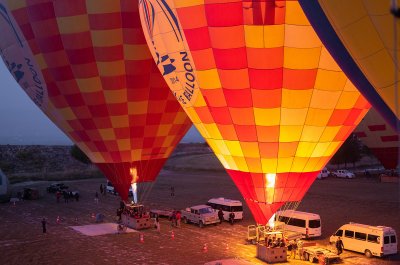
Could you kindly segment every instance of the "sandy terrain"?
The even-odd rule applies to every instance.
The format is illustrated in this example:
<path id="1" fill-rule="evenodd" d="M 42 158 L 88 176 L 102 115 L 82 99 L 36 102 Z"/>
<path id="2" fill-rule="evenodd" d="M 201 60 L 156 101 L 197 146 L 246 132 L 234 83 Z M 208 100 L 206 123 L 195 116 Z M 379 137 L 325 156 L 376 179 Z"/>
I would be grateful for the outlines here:
<path id="1" fill-rule="evenodd" d="M 144 243 L 139 242 L 139 232 L 119 235 L 113 234 L 91 237 L 82 235 L 69 227 L 94 223 L 91 213 L 101 212 L 106 215 L 106 222 L 115 221 L 115 211 L 119 204 L 118 197 L 111 195 L 100 197 L 99 205 L 94 202 L 94 194 L 105 179 L 65 181 L 70 187 L 81 192 L 80 202 L 56 203 L 55 195 L 44 193 L 47 182 L 34 183 L 29 186 L 38 187 L 44 195 L 40 200 L 19 202 L 14 206 L 10 204 L 0 204 L 0 243 L 1 255 L 0 264 L 174 264 L 200 264 L 223 259 L 241 259 L 256 264 L 265 264 L 255 258 L 255 246 L 247 244 L 245 240 L 248 225 L 254 222 L 246 207 L 245 212 L 245 220 L 232 226 L 226 223 L 201 229 L 196 226 L 182 224 L 182 228 L 172 228 L 167 220 L 161 220 L 161 235 L 153 229 L 143 231 Z M 382 225 L 393 226 L 400 234 L 399 184 L 381 183 L 366 179 L 327 179 L 315 181 L 298 209 L 321 214 L 324 235 L 318 243 L 326 243 L 329 236 L 341 225 L 350 221 L 365 223 L 373 225 Z M 227 174 L 223 172 L 206 172 L 162 171 L 144 203 L 151 208 L 173 208 L 180 209 L 190 205 L 204 203 L 211 197 L 242 198 Z M 345 251 L 342 255 L 342 264 L 400 264 L 399 255 L 381 259 L 375 258 L 367 259 L 361 254 Z M 42 234 L 40 221 L 44 215 L 48 220 L 48 234 Z M 297 260 L 290 260 L 288 264 L 311 264 Z M 175 186 L 175 197 L 170 196 L 170 186 Z M 61 224 L 56 223 L 57 216 L 62 218 Z M 171 230 L 173 230 L 176 238 L 171 239 Z M 207 252 L 203 251 L 203 245 L 207 243 Z M 12 187 L 16 190 L 21 189 L 20 185 Z"/>

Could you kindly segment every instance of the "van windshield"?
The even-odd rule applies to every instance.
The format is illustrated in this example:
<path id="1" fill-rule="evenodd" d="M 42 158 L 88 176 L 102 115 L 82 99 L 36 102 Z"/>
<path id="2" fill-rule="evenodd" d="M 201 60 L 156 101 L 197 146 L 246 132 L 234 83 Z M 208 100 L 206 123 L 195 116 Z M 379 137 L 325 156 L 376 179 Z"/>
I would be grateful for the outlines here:
<path id="1" fill-rule="evenodd" d="M 309 220 L 309 227 L 312 228 L 318 228 L 322 225 L 320 225 L 320 220 Z"/>

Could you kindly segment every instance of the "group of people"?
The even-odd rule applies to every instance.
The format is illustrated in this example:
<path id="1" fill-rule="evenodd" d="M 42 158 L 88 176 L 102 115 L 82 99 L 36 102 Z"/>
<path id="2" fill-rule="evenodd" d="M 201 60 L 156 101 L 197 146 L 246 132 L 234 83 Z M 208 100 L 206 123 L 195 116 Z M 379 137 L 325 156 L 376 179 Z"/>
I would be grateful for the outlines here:
<path id="1" fill-rule="evenodd" d="M 268 247 L 283 247 L 287 246 L 288 250 L 290 253 L 289 258 L 293 258 L 294 260 L 298 256 L 301 261 L 304 257 L 304 251 L 303 246 L 304 242 L 300 239 L 296 239 L 291 241 L 286 244 L 286 239 L 277 238 L 273 237 L 274 238 L 265 238 L 265 245 Z M 337 255 L 339 255 L 343 252 L 344 246 L 344 245 L 340 237 L 339 237 L 335 244 L 337 251 Z"/>
<path id="2" fill-rule="evenodd" d="M 285 239 L 277 238 L 275 236 L 271 238 L 271 237 L 265 239 L 265 243 L 267 247 L 275 248 L 276 247 L 284 247 L 286 246 Z"/>
<path id="3" fill-rule="evenodd" d="M 300 239 L 296 239 L 291 241 L 288 243 L 288 249 L 290 252 L 290 258 L 296 259 L 296 256 L 298 256 L 301 261 L 303 258 L 303 241 Z"/>
<path id="4" fill-rule="evenodd" d="M 224 214 L 222 209 L 221 207 L 218 211 L 218 216 L 220 223 L 221 225 L 224 220 Z M 232 226 L 234 224 L 235 216 L 234 212 L 231 212 L 229 215 L 229 222 Z"/>
<path id="5" fill-rule="evenodd" d="M 62 196 L 64 199 L 64 203 L 68 203 L 71 198 L 71 200 L 76 199 L 74 200 L 79 201 L 79 193 L 77 192 L 76 191 L 74 195 L 72 191 L 60 191 L 60 190 L 55 193 L 57 203 L 59 203 Z"/>
<path id="6" fill-rule="evenodd" d="M 181 212 L 176 210 L 175 209 L 172 213 L 171 218 L 171 226 L 180 228 L 181 226 Z"/>

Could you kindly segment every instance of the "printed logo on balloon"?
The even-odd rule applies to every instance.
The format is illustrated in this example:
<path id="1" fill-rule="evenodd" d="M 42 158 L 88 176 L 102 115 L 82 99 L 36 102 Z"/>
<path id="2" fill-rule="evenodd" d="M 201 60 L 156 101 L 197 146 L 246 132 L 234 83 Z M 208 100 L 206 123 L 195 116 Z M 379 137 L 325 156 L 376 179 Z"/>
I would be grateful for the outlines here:
<path id="1" fill-rule="evenodd" d="M 173 11 L 164 0 L 155 0 L 154 4 L 147 0 L 140 0 L 139 11 L 141 15 L 142 24 L 146 26 L 144 32 L 147 41 L 153 45 L 149 47 L 158 67 L 171 89 L 174 95 L 184 108 L 192 105 L 198 93 L 198 87 L 196 79 L 194 64 L 188 49 L 185 45 L 185 38 L 183 35 L 177 18 Z M 170 40 L 174 40 L 176 49 L 170 50 L 171 45 L 168 45 L 168 50 L 165 44 L 163 38 L 160 38 L 160 34 L 170 34 Z M 184 80 L 184 86 L 181 85 L 180 80 Z M 161 23 L 155 23 L 157 16 L 157 22 L 163 21 Z M 160 24 L 163 25 L 161 29 Z"/>
<path id="2" fill-rule="evenodd" d="M 8 47 L 5 49 L 0 49 L 0 56 L 3 60 L 6 66 L 15 79 L 37 106 L 43 110 L 47 108 L 48 97 L 45 82 L 39 67 L 35 63 L 33 54 L 27 46 L 25 40 L 21 37 L 23 35 L 10 14 L 9 10 L 4 4 L 0 2 L 0 19 L 4 19 L 6 23 L 0 23 L 0 32 L 2 33 L 2 37 L 0 40 L 0 47 Z"/>

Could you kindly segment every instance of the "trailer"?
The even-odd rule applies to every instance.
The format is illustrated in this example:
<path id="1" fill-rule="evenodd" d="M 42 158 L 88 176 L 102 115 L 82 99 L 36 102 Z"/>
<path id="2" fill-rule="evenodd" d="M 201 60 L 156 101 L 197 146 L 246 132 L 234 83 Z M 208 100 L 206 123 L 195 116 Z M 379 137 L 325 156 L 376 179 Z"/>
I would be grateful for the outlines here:
<path id="1" fill-rule="evenodd" d="M 169 210 L 155 209 L 151 209 L 150 212 L 150 217 L 155 218 L 156 216 L 161 217 L 165 217 L 169 219 L 172 217 L 173 211 L 174 210 Z"/>
<path id="2" fill-rule="evenodd" d="M 121 214 L 122 223 L 126 226 L 133 229 L 138 230 L 149 228 L 153 227 L 154 223 L 150 216 L 150 213 L 145 211 L 144 207 L 143 205 L 135 204 L 125 204 L 122 215 Z"/>
<path id="3" fill-rule="evenodd" d="M 321 264 L 329 264 L 340 261 L 340 256 L 328 249 L 320 246 L 312 245 L 310 246 L 305 246 L 302 248 L 303 252 L 303 256 L 304 260 L 307 260 L 311 262 L 311 263 L 318 262 Z"/>

